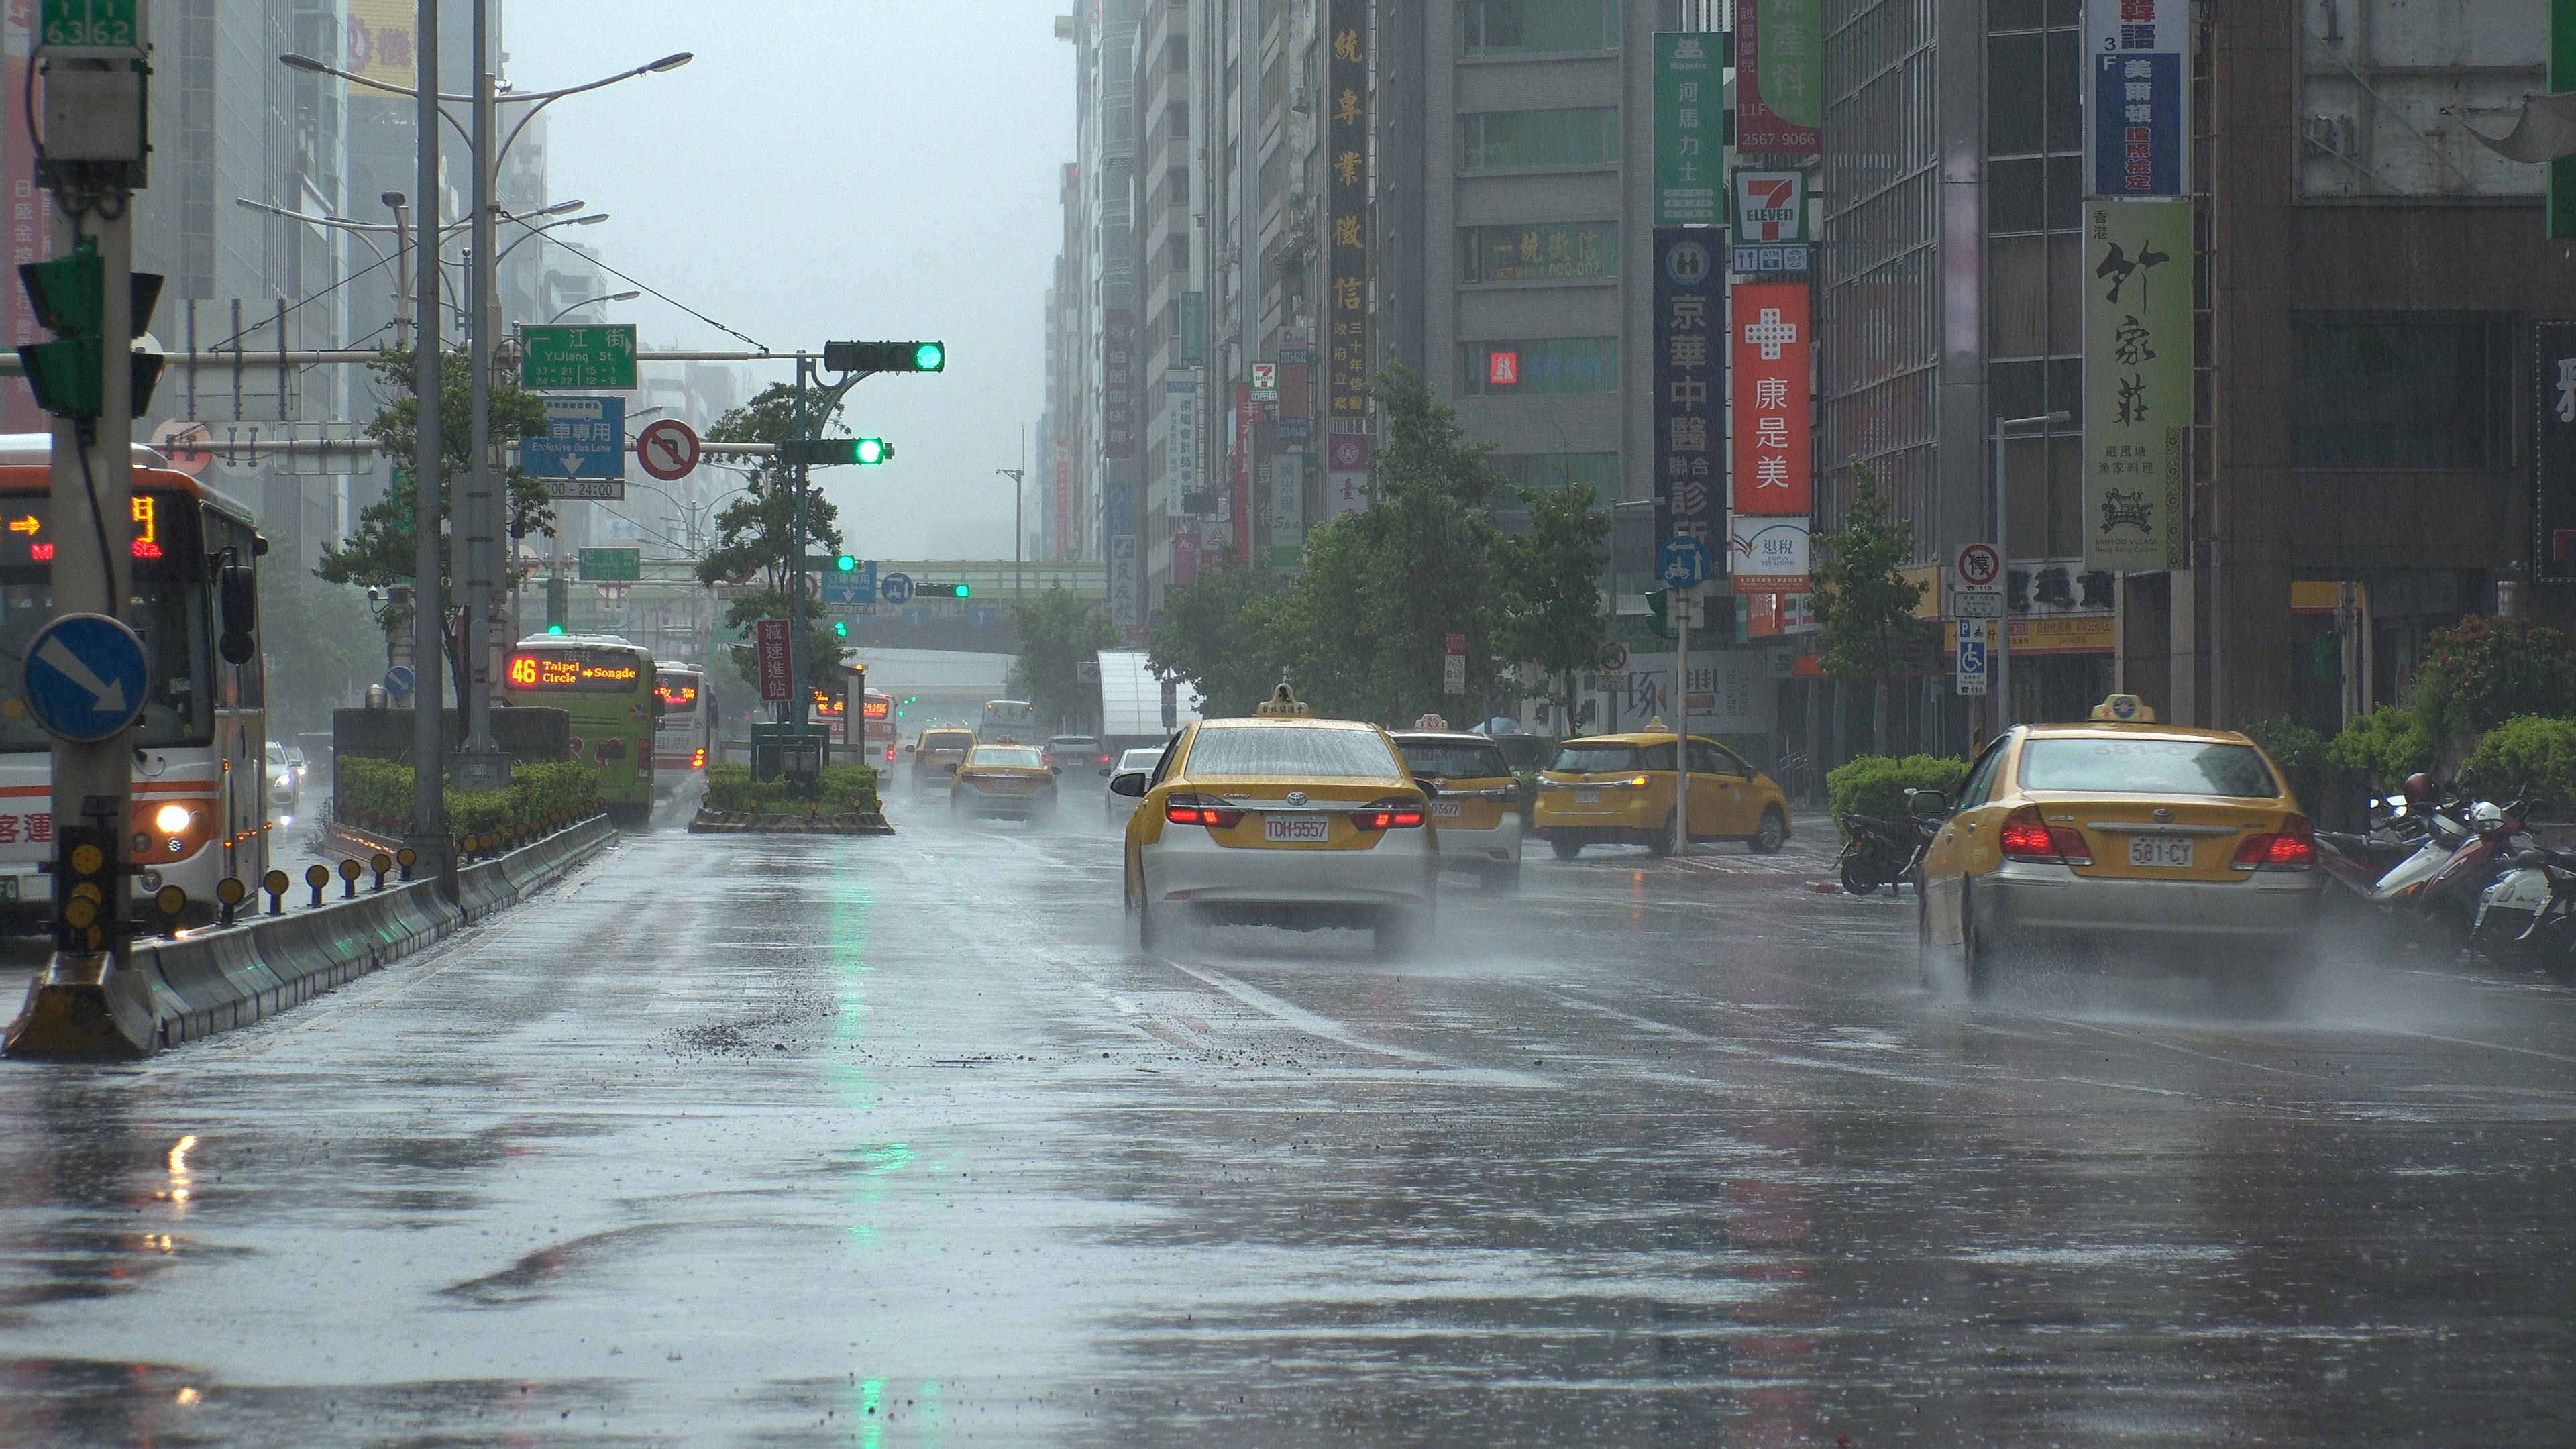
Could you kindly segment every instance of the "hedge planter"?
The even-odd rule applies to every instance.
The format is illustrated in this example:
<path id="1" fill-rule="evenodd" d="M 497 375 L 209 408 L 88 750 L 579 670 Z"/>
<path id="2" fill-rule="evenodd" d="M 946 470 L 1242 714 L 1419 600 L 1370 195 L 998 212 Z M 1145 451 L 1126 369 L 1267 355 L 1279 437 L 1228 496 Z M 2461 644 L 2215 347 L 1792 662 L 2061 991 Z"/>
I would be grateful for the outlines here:
<path id="1" fill-rule="evenodd" d="M 702 808 L 687 826 L 690 833 L 820 834 L 832 835 L 891 835 L 896 833 L 879 811 L 843 810 L 829 812 L 723 811 Z"/>

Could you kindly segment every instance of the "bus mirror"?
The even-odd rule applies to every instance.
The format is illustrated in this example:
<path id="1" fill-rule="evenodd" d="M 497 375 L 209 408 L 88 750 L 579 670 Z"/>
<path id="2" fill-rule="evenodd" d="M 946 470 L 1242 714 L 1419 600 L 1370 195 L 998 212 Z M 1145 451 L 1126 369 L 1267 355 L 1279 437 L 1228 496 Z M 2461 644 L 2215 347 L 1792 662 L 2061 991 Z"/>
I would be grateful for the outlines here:
<path id="1" fill-rule="evenodd" d="M 254 569 L 246 565 L 227 563 L 221 566 L 219 578 L 221 621 L 219 651 L 226 662 L 237 666 L 249 664 L 256 655 L 257 594 Z"/>

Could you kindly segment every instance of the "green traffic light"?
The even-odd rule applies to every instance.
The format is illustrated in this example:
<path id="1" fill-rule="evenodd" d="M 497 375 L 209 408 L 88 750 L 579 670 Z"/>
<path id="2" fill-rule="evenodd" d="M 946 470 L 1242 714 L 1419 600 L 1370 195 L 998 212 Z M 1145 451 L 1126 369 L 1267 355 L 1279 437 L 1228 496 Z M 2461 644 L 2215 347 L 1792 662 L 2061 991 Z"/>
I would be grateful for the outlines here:
<path id="1" fill-rule="evenodd" d="M 971 591 L 970 585 L 961 582 L 953 586 L 953 596 L 960 599 L 969 598 Z"/>
<path id="2" fill-rule="evenodd" d="M 855 441 L 855 461 L 862 465 L 874 465 L 882 463 L 890 455 L 890 450 L 881 438 L 860 438 Z"/>
<path id="3" fill-rule="evenodd" d="M 858 563 L 854 556 L 846 554 L 837 555 L 834 561 L 834 566 L 837 571 L 847 573 L 855 571 Z"/>
<path id="4" fill-rule="evenodd" d="M 919 344 L 915 353 L 915 363 L 919 370 L 935 372 L 944 369 L 944 348 L 941 344 L 933 342 Z"/>
<path id="5" fill-rule="evenodd" d="M 562 636 L 567 632 L 565 626 L 561 624 L 549 624 L 546 631 L 549 636 Z"/>
<path id="6" fill-rule="evenodd" d="M 846 621 L 835 620 L 833 624 L 833 630 L 836 636 L 842 638 L 848 637 L 849 627 Z"/>

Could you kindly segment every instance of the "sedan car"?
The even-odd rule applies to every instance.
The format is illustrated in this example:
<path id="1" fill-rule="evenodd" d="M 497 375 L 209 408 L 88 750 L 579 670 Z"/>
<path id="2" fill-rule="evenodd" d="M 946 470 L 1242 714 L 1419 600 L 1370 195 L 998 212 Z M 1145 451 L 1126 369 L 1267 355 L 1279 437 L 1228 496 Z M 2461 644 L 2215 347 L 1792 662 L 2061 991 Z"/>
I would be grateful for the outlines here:
<path id="1" fill-rule="evenodd" d="M 1161 760 L 1166 751 L 1160 745 L 1127 749 L 1113 766 L 1102 766 L 1099 773 L 1104 780 L 1103 793 L 1104 821 L 1111 825 L 1120 825 L 1134 812 L 1137 803 L 1135 798 L 1121 794 L 1114 788 L 1115 778 L 1121 775 L 1136 774 L 1149 777 Z"/>
<path id="2" fill-rule="evenodd" d="M 1019 819 L 1042 825 L 1053 821 L 1058 799 L 1058 769 L 1045 763 L 1037 746 L 998 744 L 976 746 L 954 771 L 949 797 L 952 817 L 993 817 Z"/>
<path id="3" fill-rule="evenodd" d="M 1049 765 L 1064 769 L 1096 768 L 1110 764 L 1110 756 L 1100 740 L 1093 735 L 1059 735 L 1050 738 L 1042 748 L 1042 754 Z"/>
<path id="4" fill-rule="evenodd" d="M 301 772 L 289 757 L 284 745 L 275 741 L 266 742 L 264 753 L 264 769 L 268 811 L 271 817 L 283 822 L 291 819 L 298 811 Z"/>
<path id="5" fill-rule="evenodd" d="M 1491 738 L 1470 733 L 1399 731 L 1390 735 L 1415 779 L 1438 787 L 1431 809 L 1443 868 L 1473 872 L 1493 891 L 1517 890 L 1521 879 L 1522 822 L 1519 808 L 1520 788 L 1502 748 Z"/>
<path id="6" fill-rule="evenodd" d="M 1927 978 L 1945 951 L 1958 954 L 1970 992 L 1986 992 L 2003 971 L 2043 953 L 2144 948 L 2209 978 L 2224 994 L 2256 1004 L 2275 1001 L 2305 962 L 2316 924 L 2321 883 L 2311 825 L 2274 763 L 2243 733 L 2161 726 L 2133 696 L 2112 696 L 2087 723 L 2017 727 L 1991 743 L 1973 764 L 1955 802 L 1927 792 L 1915 795 L 1916 814 L 1939 822 L 1921 866 L 1919 932 Z"/>
<path id="7" fill-rule="evenodd" d="M 944 788 L 954 767 L 962 764 L 978 742 L 973 731 L 961 729 L 933 729 L 924 731 L 908 750 L 911 756 L 910 783 L 916 794 L 935 788 Z"/>
<path id="8" fill-rule="evenodd" d="M 1675 830 L 1676 736 L 1656 720 L 1645 732 L 1566 740 L 1542 777 L 1533 811 L 1533 827 L 1560 860 L 1573 860 L 1587 844 L 1633 843 L 1660 857 L 1670 850 Z M 1696 735 L 1689 740 L 1688 827 L 1692 841 L 1740 840 L 1754 853 L 1777 853 L 1789 839 L 1789 810 L 1781 788 L 1723 744 Z"/>
<path id="9" fill-rule="evenodd" d="M 1152 950 L 1183 919 L 1306 930 L 1344 926 L 1371 928 L 1380 954 L 1407 953 L 1426 942 L 1436 922 L 1439 857 L 1429 809 L 1436 788 L 1415 781 L 1386 732 L 1371 723 L 1314 718 L 1282 688 L 1253 718 L 1202 720 L 1184 727 L 1157 775 L 1118 774 L 1112 784 L 1141 803 L 1125 828 L 1125 906 L 1141 944 Z"/>

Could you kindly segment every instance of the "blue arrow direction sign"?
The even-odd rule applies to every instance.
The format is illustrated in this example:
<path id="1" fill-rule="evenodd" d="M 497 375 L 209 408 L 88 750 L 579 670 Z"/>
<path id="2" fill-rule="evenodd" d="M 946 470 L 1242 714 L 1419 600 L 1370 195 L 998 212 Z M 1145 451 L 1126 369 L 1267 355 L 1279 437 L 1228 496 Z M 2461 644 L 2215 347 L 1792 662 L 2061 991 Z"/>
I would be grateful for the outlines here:
<path id="1" fill-rule="evenodd" d="M 1693 536 L 1680 536 L 1666 541 L 1659 553 L 1658 575 L 1668 587 L 1678 589 L 1696 588 L 1706 582 L 1709 570 L 1709 552 L 1704 542 Z"/>
<path id="2" fill-rule="evenodd" d="M 906 574 L 895 572 L 884 574 L 881 586 L 882 597 L 887 603 L 901 605 L 909 602 L 913 593 L 913 580 Z"/>
<path id="3" fill-rule="evenodd" d="M 820 575 L 819 597 L 826 604 L 873 604 L 879 596 L 875 562 L 861 562 L 855 570 L 844 574 L 836 569 Z"/>
<path id="4" fill-rule="evenodd" d="M 413 692 L 417 680 L 410 666 L 390 666 L 381 683 L 390 695 L 407 695 Z"/>
<path id="5" fill-rule="evenodd" d="M 145 705 L 148 671 L 144 648 L 137 634 L 122 622 L 102 615 L 70 613 L 48 622 L 30 641 L 25 657 L 22 695 L 42 726 L 54 735 L 77 742 L 104 741 L 129 727 Z"/>
<path id="6" fill-rule="evenodd" d="M 549 480 L 580 479 L 623 480 L 627 448 L 623 426 L 624 398 L 580 396 L 545 398 L 549 427 L 548 435 L 520 440 L 521 467 L 534 477 Z"/>

